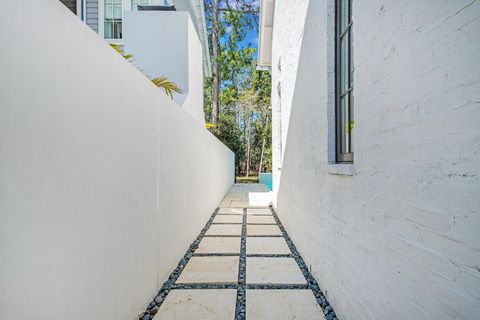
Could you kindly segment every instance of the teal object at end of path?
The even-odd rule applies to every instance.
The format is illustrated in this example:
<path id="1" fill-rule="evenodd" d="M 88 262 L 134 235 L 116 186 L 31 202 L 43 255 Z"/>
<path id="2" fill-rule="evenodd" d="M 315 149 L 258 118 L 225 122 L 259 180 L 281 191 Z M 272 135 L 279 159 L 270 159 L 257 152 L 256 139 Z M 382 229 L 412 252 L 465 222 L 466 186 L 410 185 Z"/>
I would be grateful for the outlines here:
<path id="1" fill-rule="evenodd" d="M 260 173 L 259 178 L 259 182 L 265 184 L 270 191 L 272 191 L 272 173 Z"/>

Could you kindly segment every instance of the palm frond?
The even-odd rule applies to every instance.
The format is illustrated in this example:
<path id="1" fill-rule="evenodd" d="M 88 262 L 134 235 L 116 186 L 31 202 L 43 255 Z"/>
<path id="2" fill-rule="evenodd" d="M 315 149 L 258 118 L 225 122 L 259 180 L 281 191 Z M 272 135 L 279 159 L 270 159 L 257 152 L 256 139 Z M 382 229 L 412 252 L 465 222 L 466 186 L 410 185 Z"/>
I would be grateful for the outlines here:
<path id="1" fill-rule="evenodd" d="M 183 93 L 182 89 L 175 84 L 174 82 L 170 81 L 167 77 L 163 76 L 155 78 L 150 80 L 158 87 L 163 88 L 168 96 L 173 99 L 173 93 L 175 92 L 181 94 Z M 133 61 L 133 55 L 131 54 L 127 54 L 125 55 L 123 50 L 120 45 L 114 44 L 110 44 L 111 47 L 118 53 L 128 61 L 131 62 Z M 145 74 L 142 69 L 141 71 L 145 76 Z"/>
<path id="2" fill-rule="evenodd" d="M 123 51 L 119 45 L 115 44 L 113 44 L 111 43 L 110 45 L 115 51 L 123 56 Z"/>
<path id="3" fill-rule="evenodd" d="M 133 57 L 135 57 L 131 54 L 124 54 L 124 50 L 122 49 L 120 45 L 116 44 L 110 44 L 111 47 L 118 53 L 128 61 L 131 62 L 133 61 Z"/>
<path id="4" fill-rule="evenodd" d="M 122 56 L 124 57 L 124 58 L 131 62 L 132 60 L 133 62 L 133 56 L 134 58 L 133 54 L 127 54 Z"/>
<path id="5" fill-rule="evenodd" d="M 182 89 L 175 84 L 174 82 L 170 81 L 167 77 L 163 76 L 159 77 L 158 77 L 151 80 L 157 87 L 162 88 L 165 90 L 166 94 L 172 98 L 173 100 L 173 92 L 179 93 L 179 94 L 183 93 Z"/>

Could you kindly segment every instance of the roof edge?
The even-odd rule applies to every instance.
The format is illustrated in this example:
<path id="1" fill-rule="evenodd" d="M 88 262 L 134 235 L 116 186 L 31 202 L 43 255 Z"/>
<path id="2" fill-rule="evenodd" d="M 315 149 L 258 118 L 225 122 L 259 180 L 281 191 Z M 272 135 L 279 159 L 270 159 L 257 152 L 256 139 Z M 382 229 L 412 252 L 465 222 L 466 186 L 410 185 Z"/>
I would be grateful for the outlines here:
<path id="1" fill-rule="evenodd" d="M 260 22 L 259 29 L 258 60 L 257 62 L 259 69 L 268 69 L 271 65 L 272 42 L 274 10 L 275 6 L 275 0 L 261 0 L 260 5 Z"/>

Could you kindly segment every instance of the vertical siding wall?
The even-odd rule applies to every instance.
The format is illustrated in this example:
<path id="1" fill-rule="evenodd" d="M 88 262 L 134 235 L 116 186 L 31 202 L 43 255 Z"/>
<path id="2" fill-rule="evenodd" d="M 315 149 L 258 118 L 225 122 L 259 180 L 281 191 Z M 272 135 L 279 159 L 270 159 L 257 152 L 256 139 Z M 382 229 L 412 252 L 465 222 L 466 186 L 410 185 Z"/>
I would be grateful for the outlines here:
<path id="1" fill-rule="evenodd" d="M 355 174 L 351 176 L 334 174 L 338 169 L 329 163 L 329 123 L 332 119 L 333 79 L 333 1 L 294 0 L 276 2 L 272 70 L 274 92 L 272 98 L 274 115 L 281 107 L 284 155 L 276 205 L 281 218 L 341 319 L 477 319 L 480 312 L 480 133 L 479 129 L 480 55 L 480 3 L 476 1 L 353 1 L 355 129 Z M 281 87 L 281 98 L 275 92 L 279 82 Z"/>
<path id="2" fill-rule="evenodd" d="M 98 0 L 84 0 L 86 8 L 85 9 L 85 20 L 86 24 L 90 26 L 95 32 L 99 32 L 99 23 L 103 23 L 103 21 L 99 21 L 99 4 Z"/>
<path id="3" fill-rule="evenodd" d="M 9 0 L 4 2 L 0 15 L 0 71 L 0 319 L 135 319 L 168 276 L 233 182 L 234 166 L 233 153 L 147 79 L 134 67 L 114 51 L 96 33 L 74 16 L 58 0 Z"/>

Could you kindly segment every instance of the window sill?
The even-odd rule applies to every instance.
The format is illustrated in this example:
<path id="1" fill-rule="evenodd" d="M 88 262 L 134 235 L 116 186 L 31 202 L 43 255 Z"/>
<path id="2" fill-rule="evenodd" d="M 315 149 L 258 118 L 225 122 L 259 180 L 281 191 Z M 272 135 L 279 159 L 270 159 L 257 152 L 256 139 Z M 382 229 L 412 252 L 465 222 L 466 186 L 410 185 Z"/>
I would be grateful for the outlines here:
<path id="1" fill-rule="evenodd" d="M 125 45 L 124 44 L 124 43 L 123 39 L 105 39 L 109 44 L 113 44 L 121 46 Z"/>
<path id="2" fill-rule="evenodd" d="M 337 175 L 350 176 L 354 176 L 355 174 L 355 168 L 353 163 L 330 163 L 332 164 L 328 164 L 328 173 L 330 174 Z"/>

